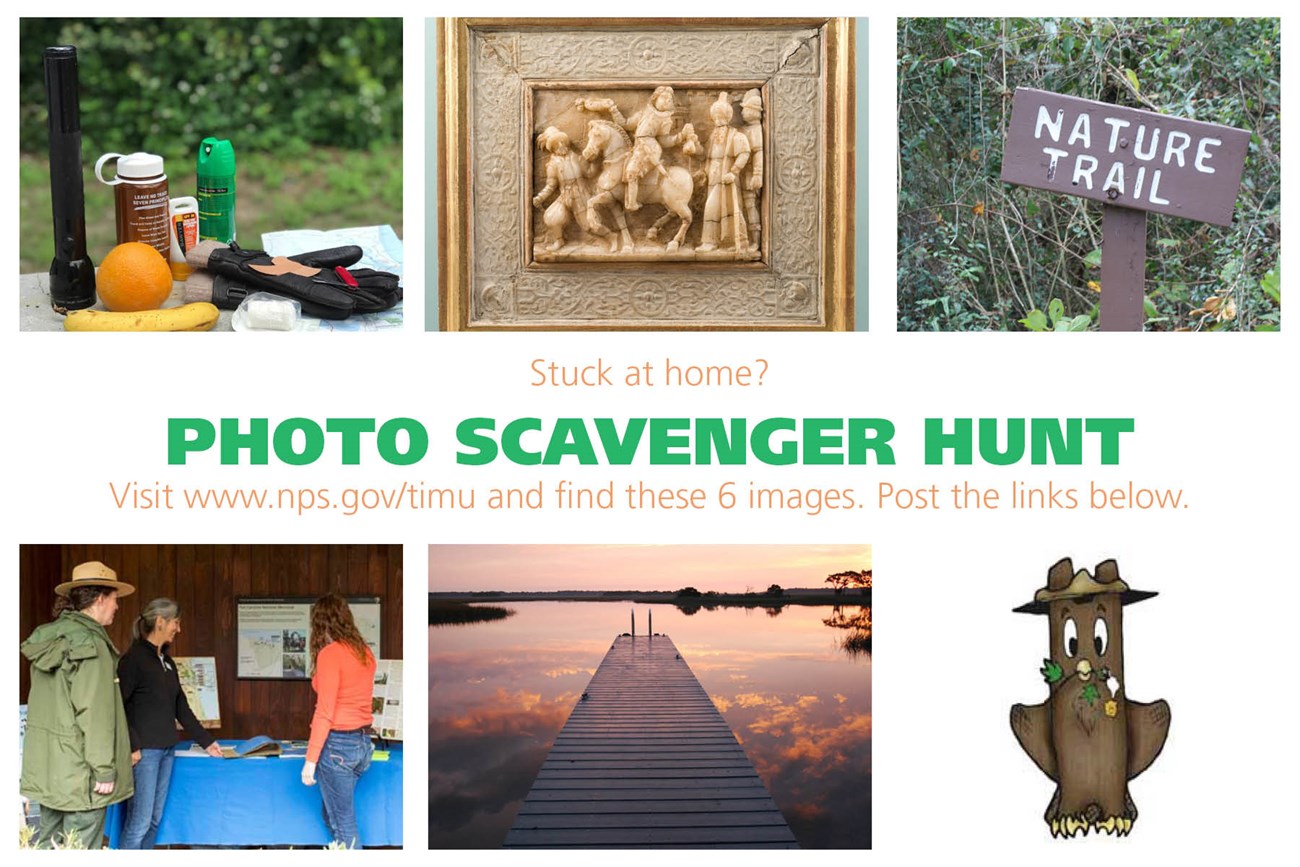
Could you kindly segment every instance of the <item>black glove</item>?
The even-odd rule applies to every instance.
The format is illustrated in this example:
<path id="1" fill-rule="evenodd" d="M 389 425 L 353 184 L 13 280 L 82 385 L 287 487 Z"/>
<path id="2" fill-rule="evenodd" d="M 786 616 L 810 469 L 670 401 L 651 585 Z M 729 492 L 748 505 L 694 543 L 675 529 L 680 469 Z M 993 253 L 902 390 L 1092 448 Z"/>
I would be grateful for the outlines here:
<path id="1" fill-rule="evenodd" d="M 346 267 L 362 257 L 361 247 L 349 246 L 309 252 L 289 257 L 272 257 L 264 251 L 245 250 L 232 243 L 228 246 L 212 241 L 203 241 L 187 252 L 186 258 L 191 267 L 208 270 L 213 276 L 213 303 L 217 303 L 219 293 L 227 304 L 233 300 L 235 307 L 251 291 L 265 291 L 299 301 L 305 315 L 341 321 L 356 313 L 371 313 L 390 309 L 403 297 L 398 275 L 366 268 L 350 270 Z"/>

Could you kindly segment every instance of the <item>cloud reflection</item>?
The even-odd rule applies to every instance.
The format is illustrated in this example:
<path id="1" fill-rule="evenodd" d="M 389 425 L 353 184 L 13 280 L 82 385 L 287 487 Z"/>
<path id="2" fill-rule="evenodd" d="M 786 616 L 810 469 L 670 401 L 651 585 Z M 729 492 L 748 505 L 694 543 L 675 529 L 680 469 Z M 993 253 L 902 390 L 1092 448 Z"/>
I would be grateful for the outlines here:
<path id="1" fill-rule="evenodd" d="M 825 696 L 809 693 L 746 692 L 714 697 L 714 701 L 741 738 L 744 748 L 801 842 L 807 840 L 821 846 L 854 848 L 870 846 L 870 792 L 872 719 L 869 711 L 858 708 L 844 692 L 829 692 Z M 857 815 L 858 825 L 844 823 L 845 815 Z"/>
<path id="2" fill-rule="evenodd" d="M 431 631 L 429 662 L 429 831 L 431 848 L 499 847 L 557 735 L 608 646 L 607 640 L 559 640 L 539 638 L 536 630 L 514 628 L 492 632 L 492 626 L 471 625 L 453 638 Z M 528 627 L 528 617 L 517 617 L 520 622 Z"/>
<path id="3" fill-rule="evenodd" d="M 654 610 L 655 629 L 669 635 L 729 724 L 805 848 L 866 848 L 871 843 L 871 659 L 847 657 L 838 642 L 847 629 L 823 623 L 831 609 L 790 605 L 779 619 L 743 609 L 720 609 L 689 618 L 665 605 Z M 538 603 L 521 603 L 508 628 L 485 623 L 430 637 L 430 848 L 492 848 L 499 847 L 556 736 L 616 634 L 627 629 L 629 605 L 613 603 Z M 842 618 L 855 619 L 852 605 Z"/>

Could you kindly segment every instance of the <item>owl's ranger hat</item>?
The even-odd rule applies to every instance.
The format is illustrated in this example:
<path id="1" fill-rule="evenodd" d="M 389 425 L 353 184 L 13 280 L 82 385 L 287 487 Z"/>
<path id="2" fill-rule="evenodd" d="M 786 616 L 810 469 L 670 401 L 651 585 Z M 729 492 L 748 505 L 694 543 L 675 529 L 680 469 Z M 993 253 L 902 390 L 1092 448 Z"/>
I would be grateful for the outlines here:
<path id="1" fill-rule="evenodd" d="M 1069 599 L 1084 599 L 1103 594 L 1118 594 L 1121 605 L 1133 604 L 1155 596 L 1157 592 L 1132 589 L 1120 578 L 1117 563 L 1114 559 L 1104 561 L 1095 567 L 1095 577 L 1085 569 L 1075 571 L 1071 559 L 1067 557 L 1060 560 L 1049 569 L 1047 585 L 1036 592 L 1033 601 L 1012 609 L 1015 613 L 1048 614 L 1050 602 Z"/>

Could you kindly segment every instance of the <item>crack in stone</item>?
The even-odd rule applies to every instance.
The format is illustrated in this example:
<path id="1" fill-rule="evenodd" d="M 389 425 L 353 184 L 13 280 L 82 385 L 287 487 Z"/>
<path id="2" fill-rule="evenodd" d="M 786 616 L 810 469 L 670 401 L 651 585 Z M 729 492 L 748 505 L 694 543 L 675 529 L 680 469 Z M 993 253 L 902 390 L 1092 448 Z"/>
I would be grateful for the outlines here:
<path id="1" fill-rule="evenodd" d="M 483 37 L 483 46 L 491 51 L 500 64 L 509 72 L 519 75 L 509 40 L 489 37 Z"/>
<path id="2" fill-rule="evenodd" d="M 791 43 L 787 46 L 779 61 L 775 74 L 782 72 L 791 59 L 806 47 L 812 52 L 811 44 L 817 37 L 820 31 L 814 30 L 807 30 L 794 36 Z"/>

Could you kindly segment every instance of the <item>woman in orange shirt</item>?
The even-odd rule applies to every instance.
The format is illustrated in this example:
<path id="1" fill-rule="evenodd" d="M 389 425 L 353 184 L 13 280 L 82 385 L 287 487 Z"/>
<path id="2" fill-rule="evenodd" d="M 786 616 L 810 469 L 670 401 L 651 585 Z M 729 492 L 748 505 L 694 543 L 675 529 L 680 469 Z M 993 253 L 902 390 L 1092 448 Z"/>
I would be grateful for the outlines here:
<path id="1" fill-rule="evenodd" d="M 373 685 L 376 661 L 358 630 L 346 601 L 336 593 L 319 598 L 312 608 L 310 651 L 313 670 L 312 684 L 317 697 L 302 780 L 305 785 L 320 783 L 324 817 L 334 841 L 350 848 L 360 848 L 354 797 L 355 788 L 360 777 L 369 767 L 373 750 L 368 729 L 373 722 L 372 709 Z"/>

